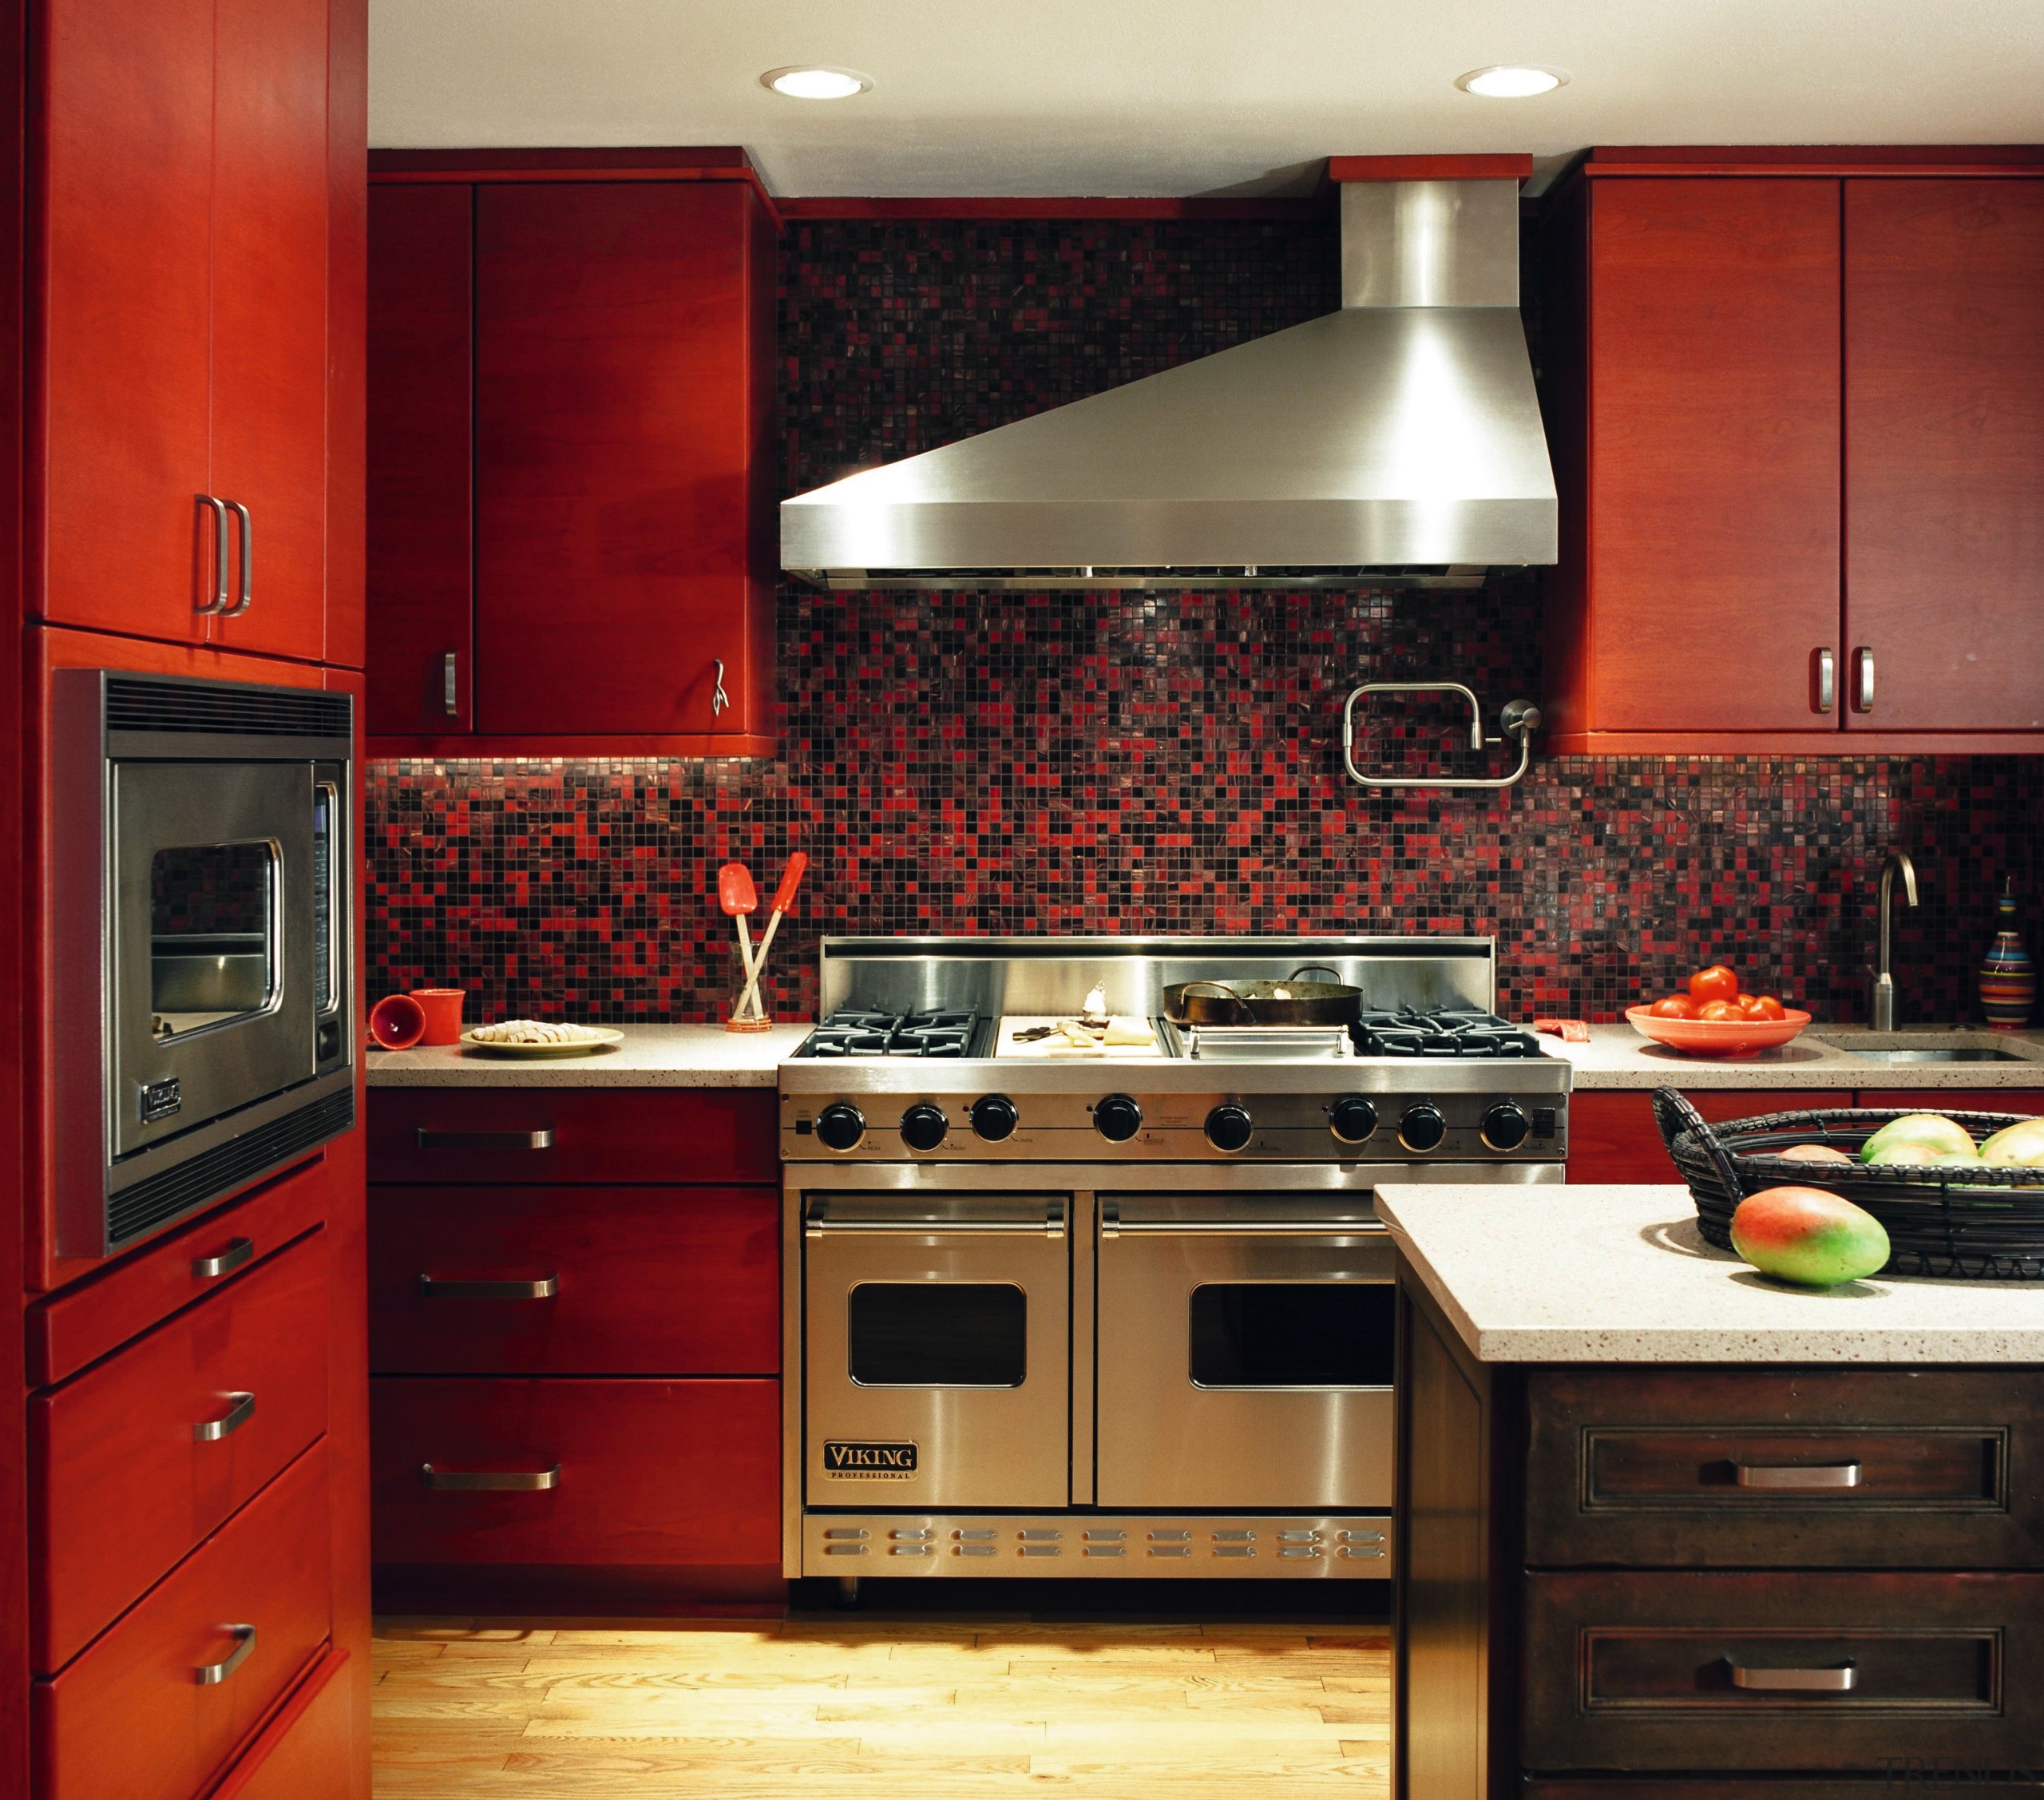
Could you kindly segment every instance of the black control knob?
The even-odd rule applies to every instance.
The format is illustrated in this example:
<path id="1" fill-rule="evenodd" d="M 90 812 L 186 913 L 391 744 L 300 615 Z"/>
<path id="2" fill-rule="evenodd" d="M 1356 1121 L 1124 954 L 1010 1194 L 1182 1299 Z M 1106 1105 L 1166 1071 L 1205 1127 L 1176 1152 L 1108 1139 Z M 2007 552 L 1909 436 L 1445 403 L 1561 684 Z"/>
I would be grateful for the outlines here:
<path id="1" fill-rule="evenodd" d="M 996 1094 L 984 1096 L 974 1103 L 969 1115 L 976 1135 L 987 1142 L 1000 1142 L 1013 1134 L 1019 1123 L 1019 1114 L 1014 1103 L 1005 1096 Z"/>
<path id="2" fill-rule="evenodd" d="M 1251 1141 L 1254 1128 L 1250 1116 L 1242 1106 L 1226 1103 L 1210 1110 L 1206 1121 L 1206 1136 L 1215 1149 L 1228 1152 L 1241 1151 Z"/>
<path id="3" fill-rule="evenodd" d="M 1490 1148 L 1500 1152 L 1515 1150 L 1527 1140 L 1531 1128 L 1528 1116 L 1515 1102 L 1504 1101 L 1492 1107 L 1483 1115 L 1480 1132 L 1483 1143 Z"/>
<path id="4" fill-rule="evenodd" d="M 949 1132 L 949 1119 L 941 1109 L 931 1103 L 919 1103 L 910 1107 L 903 1115 L 900 1130 L 903 1140 L 912 1150 L 923 1152 L 933 1151 L 943 1144 Z"/>
<path id="5" fill-rule="evenodd" d="M 1400 1141 L 1405 1148 L 1414 1152 L 1428 1152 L 1439 1147 L 1445 1136 L 1446 1122 L 1440 1109 L 1432 1103 L 1421 1102 L 1408 1108 L 1400 1118 L 1399 1126 Z"/>
<path id="6" fill-rule="evenodd" d="M 817 1120 L 817 1136 L 827 1148 L 841 1152 L 854 1148 L 862 1141 L 866 1129 L 865 1118 L 857 1108 L 847 1103 L 838 1102 L 825 1108 Z"/>
<path id="7" fill-rule="evenodd" d="M 1376 1107 L 1362 1096 L 1345 1096 L 1337 1098 L 1329 1108 L 1329 1128 L 1337 1140 L 1348 1144 L 1364 1144 L 1374 1134 L 1379 1122 Z"/>
<path id="8" fill-rule="evenodd" d="M 1115 1094 L 1107 1096 L 1097 1103 L 1093 1109 L 1094 1125 L 1102 1137 L 1110 1142 L 1120 1143 L 1133 1139 L 1142 1126 L 1141 1108 L 1135 1100 L 1125 1095 Z"/>

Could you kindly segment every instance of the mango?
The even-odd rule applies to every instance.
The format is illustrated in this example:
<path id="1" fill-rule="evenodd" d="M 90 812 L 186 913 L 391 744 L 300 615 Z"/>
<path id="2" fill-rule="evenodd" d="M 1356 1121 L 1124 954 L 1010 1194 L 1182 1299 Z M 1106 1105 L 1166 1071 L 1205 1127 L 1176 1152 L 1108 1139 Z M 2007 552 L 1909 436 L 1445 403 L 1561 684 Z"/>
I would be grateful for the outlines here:
<path id="1" fill-rule="evenodd" d="M 1820 1144 L 1805 1144 L 1793 1146 L 1775 1153 L 1787 1160 L 1820 1162 L 1851 1163 L 1853 1160 L 1849 1154 L 1832 1145 Z"/>
<path id="2" fill-rule="evenodd" d="M 1905 1142 L 1892 1145 L 1872 1160 L 1880 1166 L 1978 1166 L 1980 1161 L 1977 1154 L 1942 1148 L 1930 1144 Z"/>
<path id="3" fill-rule="evenodd" d="M 1891 1254 L 1890 1240 L 1879 1220 L 1848 1200 L 1817 1189 L 1786 1186 L 1765 1189 L 1742 1200 L 1733 1215 L 1729 1231 L 1734 1250 L 1743 1259 L 1766 1275 L 1798 1285 L 1825 1289 L 1873 1274 L 1886 1264 Z"/>
<path id="4" fill-rule="evenodd" d="M 1995 1132 L 1980 1146 L 1979 1158 L 1983 1164 L 2008 1167 L 2044 1168 L 2044 1116 L 2025 1120 Z"/>
<path id="5" fill-rule="evenodd" d="M 1965 1160 L 1975 1160 L 1978 1156 L 1971 1137 L 1963 1127 L 1943 1116 L 1933 1113 L 1915 1113 L 1898 1118 L 1876 1131 L 1861 1148 L 1858 1158 L 1862 1164 L 1921 1160 L 1897 1158 L 1887 1153 L 1902 1144 L 1919 1144 L 1959 1155 Z"/>

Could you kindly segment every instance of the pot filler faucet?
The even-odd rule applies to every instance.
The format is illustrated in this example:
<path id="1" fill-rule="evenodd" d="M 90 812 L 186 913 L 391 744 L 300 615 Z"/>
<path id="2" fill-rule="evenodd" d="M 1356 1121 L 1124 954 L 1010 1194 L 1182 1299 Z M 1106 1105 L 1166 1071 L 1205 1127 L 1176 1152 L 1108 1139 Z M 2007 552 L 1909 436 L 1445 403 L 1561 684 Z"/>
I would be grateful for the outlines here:
<path id="1" fill-rule="evenodd" d="M 1919 903 L 1915 872 L 1908 854 L 1898 850 L 1890 851 L 1884 860 L 1879 882 L 1878 906 L 1878 957 L 1872 994 L 1872 1026 L 1876 1031 L 1891 1032 L 1895 1029 L 1895 990 L 1891 971 L 1892 950 L 1892 885 L 1898 870 L 1903 877 L 1906 905 L 1914 909 Z"/>

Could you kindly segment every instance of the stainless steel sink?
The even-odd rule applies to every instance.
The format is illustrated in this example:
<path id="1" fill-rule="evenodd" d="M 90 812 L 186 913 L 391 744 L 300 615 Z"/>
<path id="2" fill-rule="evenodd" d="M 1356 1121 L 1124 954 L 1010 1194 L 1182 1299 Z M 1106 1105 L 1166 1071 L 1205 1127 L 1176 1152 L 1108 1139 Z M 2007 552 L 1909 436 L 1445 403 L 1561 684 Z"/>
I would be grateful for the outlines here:
<path id="1" fill-rule="evenodd" d="M 1888 1065 L 1931 1065 L 2005 1063 L 2044 1064 L 2044 1053 L 2026 1045 L 2018 1049 L 1983 1033 L 1947 1031 L 1904 1033 L 1808 1033 L 1810 1040 L 1856 1060 Z"/>

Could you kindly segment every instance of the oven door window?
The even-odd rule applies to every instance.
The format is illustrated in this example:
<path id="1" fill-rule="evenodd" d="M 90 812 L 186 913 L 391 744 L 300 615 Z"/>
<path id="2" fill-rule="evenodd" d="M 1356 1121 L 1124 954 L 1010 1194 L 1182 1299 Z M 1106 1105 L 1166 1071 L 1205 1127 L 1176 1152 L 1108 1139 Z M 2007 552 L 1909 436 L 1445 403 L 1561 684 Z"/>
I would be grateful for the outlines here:
<path id="1" fill-rule="evenodd" d="M 1309 1389 L 1389 1387 L 1392 1380 L 1394 1289 L 1381 1281 L 1313 1283 L 1214 1283 L 1194 1287 L 1190 1296 L 1190 1381 L 1202 1390 Z"/>
<path id="2" fill-rule="evenodd" d="M 852 1288 L 848 1300 L 849 1372 L 852 1382 L 861 1386 L 1012 1388 L 1022 1386 L 1026 1375 L 1027 1298 L 1023 1288 L 1006 1283 L 864 1283 Z"/>
<path id="3" fill-rule="evenodd" d="M 278 846 L 271 841 L 161 847 L 152 858 L 149 873 L 151 1033 L 159 1043 L 268 1012 L 276 1003 L 279 987 Z"/>

